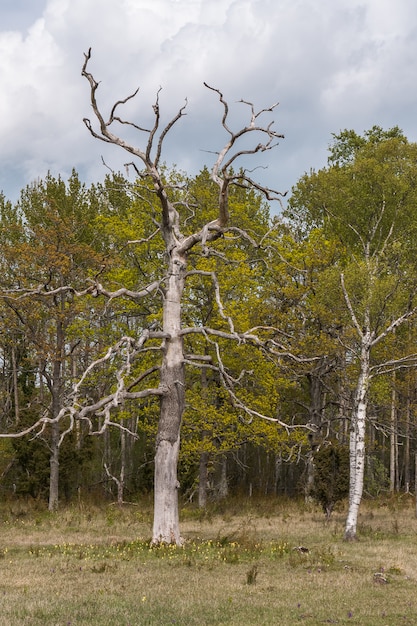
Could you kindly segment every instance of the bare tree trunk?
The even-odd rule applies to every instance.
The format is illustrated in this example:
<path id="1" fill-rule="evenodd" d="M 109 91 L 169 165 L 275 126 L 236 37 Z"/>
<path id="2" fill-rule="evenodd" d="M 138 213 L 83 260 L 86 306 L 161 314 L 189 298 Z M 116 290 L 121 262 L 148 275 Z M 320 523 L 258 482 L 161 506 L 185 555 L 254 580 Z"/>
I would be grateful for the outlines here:
<path id="1" fill-rule="evenodd" d="M 54 357 L 51 386 L 52 404 L 52 417 L 56 419 L 61 408 L 62 396 L 62 388 L 63 380 L 62 363 L 64 343 L 64 333 L 62 323 L 58 319 L 56 329 L 56 353 Z M 58 421 L 51 424 L 50 455 L 49 503 L 48 507 L 50 511 L 54 511 L 58 509 L 59 495 L 59 457 L 60 435 L 60 426 Z"/>
<path id="2" fill-rule="evenodd" d="M 183 341 L 181 335 L 181 301 L 184 284 L 184 274 L 186 266 L 186 259 L 178 255 L 174 249 L 169 270 L 169 281 L 164 300 L 163 329 L 167 337 L 163 350 L 163 359 L 160 375 L 160 384 L 164 391 L 160 403 L 160 416 L 156 441 L 154 492 L 154 518 L 152 543 L 171 543 L 182 544 L 179 527 L 177 466 L 179 453 L 181 421 L 185 402 L 185 386 Z"/>
<path id="3" fill-rule="evenodd" d="M 397 463 L 397 452 L 398 448 L 397 433 L 397 418 L 396 401 L 395 378 L 395 374 L 394 372 L 393 379 L 391 397 L 391 407 L 390 430 L 390 485 L 389 489 L 392 494 L 395 490 L 396 486 L 396 477 L 398 472 Z"/>
<path id="4" fill-rule="evenodd" d="M 415 454 L 415 516 L 417 519 L 417 451 Z"/>
<path id="5" fill-rule="evenodd" d="M 42 360 L 40 358 L 38 365 L 40 378 L 39 383 L 39 399 L 41 404 L 44 404 L 45 388 L 44 379 L 42 373 L 44 370 L 44 364 Z"/>
<path id="6" fill-rule="evenodd" d="M 49 490 L 49 500 L 48 507 L 49 511 L 55 511 L 58 509 L 59 495 L 59 453 L 60 427 L 58 422 L 53 422 L 51 425 L 50 450 L 50 467 Z M 54 369 L 52 385 L 52 411 L 53 417 L 57 416 L 60 409 L 60 390 L 61 384 L 60 375 L 61 365 L 59 361 L 54 362 Z"/>
<path id="7" fill-rule="evenodd" d="M 58 421 L 51 424 L 50 451 L 50 466 L 49 489 L 49 500 L 48 507 L 49 511 L 55 511 L 58 509 L 59 495 L 59 451 L 60 429 Z M 52 402 L 53 408 L 53 415 L 56 416 L 59 410 L 59 398 L 56 397 L 58 390 L 54 390 Z"/>
<path id="8" fill-rule="evenodd" d="M 208 473 L 209 453 L 203 450 L 200 454 L 199 465 L 199 475 L 198 498 L 198 507 L 204 509 L 207 505 L 207 497 Z M 208 392 L 208 387 L 207 372 L 206 368 L 202 368 L 201 373 L 201 394 L 203 399 L 207 402 Z M 201 434 L 201 440 L 204 444 L 208 434 L 206 430 L 203 430 Z"/>
<path id="9" fill-rule="evenodd" d="M 126 462 L 126 433 L 124 430 L 120 430 L 121 452 L 121 462 L 119 478 L 117 485 L 117 497 L 118 505 L 121 506 L 123 505 L 124 497 L 125 482 Z M 122 420 L 122 425 L 124 425 L 124 420 Z"/>
<path id="10" fill-rule="evenodd" d="M 12 368 L 13 382 L 14 402 L 14 406 L 15 422 L 16 426 L 19 422 L 19 401 L 18 384 L 17 367 L 16 354 L 14 345 L 12 345 L 11 352 Z"/>
<path id="11" fill-rule="evenodd" d="M 154 518 L 152 543 L 156 544 L 161 543 L 174 543 L 180 546 L 183 542 L 179 530 L 178 495 L 178 490 L 180 486 L 177 479 L 177 466 L 178 460 L 180 439 L 178 434 L 177 441 L 170 441 L 167 439 L 161 439 L 157 445 L 155 459 Z"/>
<path id="12" fill-rule="evenodd" d="M 411 416 L 410 389 L 408 384 L 406 404 L 405 427 L 405 437 L 404 460 L 404 480 L 406 494 L 410 492 L 410 422 Z"/>
<path id="13" fill-rule="evenodd" d="M 70 362 L 71 380 L 72 385 L 77 379 L 77 357 L 74 353 L 75 346 L 73 345 L 70 352 L 71 358 Z M 81 445 L 81 430 L 80 421 L 76 420 L 74 427 L 75 433 L 76 449 L 80 451 Z"/>
<path id="14" fill-rule="evenodd" d="M 59 495 L 59 424 L 54 422 L 51 426 L 50 447 L 50 466 L 49 489 L 49 494 L 48 507 L 49 511 L 55 511 L 58 509 Z"/>
<path id="15" fill-rule="evenodd" d="M 279 490 L 280 483 L 282 472 L 282 455 L 280 454 L 276 454 L 275 457 L 274 478 L 274 494 L 277 495 Z"/>
<path id="16" fill-rule="evenodd" d="M 323 436 L 322 429 L 323 417 L 325 402 L 325 395 L 323 387 L 323 378 L 331 369 L 324 359 L 307 375 L 309 386 L 310 401 L 309 408 L 309 423 L 315 426 L 315 433 L 310 433 L 309 440 L 311 449 L 308 454 L 306 466 L 306 472 L 305 499 L 309 500 L 314 484 L 314 452 L 321 441 Z"/>
<path id="17" fill-rule="evenodd" d="M 218 486 L 218 499 L 225 499 L 228 495 L 227 469 L 227 456 L 225 453 L 221 455 L 221 471 L 220 478 Z"/>
<path id="18" fill-rule="evenodd" d="M 203 452 L 200 454 L 199 467 L 199 479 L 198 500 L 198 504 L 199 508 L 205 508 L 207 505 L 207 495 L 208 473 L 208 466 L 209 456 L 208 452 Z"/>
<path id="19" fill-rule="evenodd" d="M 60 434 L 59 423 L 53 423 L 51 429 L 51 435 L 50 444 L 51 448 L 50 459 L 50 468 L 49 491 L 49 500 L 48 507 L 49 511 L 55 511 L 58 509 L 59 497 L 59 442 Z"/>
<path id="20" fill-rule="evenodd" d="M 368 396 L 368 391 L 370 376 L 370 342 L 365 340 L 362 344 L 361 352 L 360 365 L 361 369 L 356 392 L 355 402 L 350 434 L 350 471 L 349 504 L 344 536 L 346 540 L 356 540 L 358 514 L 363 492 L 365 460 L 365 438 Z"/>
<path id="21" fill-rule="evenodd" d="M 313 450 L 309 450 L 306 461 L 306 480 L 304 492 L 304 497 L 306 502 L 310 502 L 312 499 L 311 495 L 314 487 L 314 455 Z"/>
<path id="22" fill-rule="evenodd" d="M 121 453 L 120 457 L 120 468 L 119 477 L 117 477 L 110 472 L 108 465 L 105 461 L 104 464 L 104 468 L 107 476 L 116 484 L 117 490 L 117 500 L 118 506 L 122 506 L 124 502 L 125 475 L 126 457 L 126 431 L 122 430 L 120 432 Z M 124 424 L 124 420 L 122 420 L 122 427 Z"/>

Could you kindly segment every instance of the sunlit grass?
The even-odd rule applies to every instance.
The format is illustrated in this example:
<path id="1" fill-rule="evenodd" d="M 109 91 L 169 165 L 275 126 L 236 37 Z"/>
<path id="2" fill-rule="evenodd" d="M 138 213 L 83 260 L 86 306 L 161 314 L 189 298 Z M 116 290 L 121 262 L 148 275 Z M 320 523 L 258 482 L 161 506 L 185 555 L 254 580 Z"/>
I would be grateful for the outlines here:
<path id="1" fill-rule="evenodd" d="M 79 625 L 228 625 L 355 624 L 367 626 L 417 624 L 417 551 L 415 547 L 417 532 L 413 500 L 405 498 L 364 504 L 360 521 L 360 542 L 347 543 L 342 540 L 344 512 L 339 510 L 327 525 L 319 509 L 302 503 L 267 500 L 259 502 L 236 501 L 203 513 L 191 507 L 182 510 L 182 530 L 185 542 L 182 547 L 164 546 L 150 547 L 151 512 L 148 505 L 127 507 L 71 507 L 54 514 L 15 503 L 3 506 L 0 513 L 0 623 L 9 626 L 28 624 L 32 626 Z"/>

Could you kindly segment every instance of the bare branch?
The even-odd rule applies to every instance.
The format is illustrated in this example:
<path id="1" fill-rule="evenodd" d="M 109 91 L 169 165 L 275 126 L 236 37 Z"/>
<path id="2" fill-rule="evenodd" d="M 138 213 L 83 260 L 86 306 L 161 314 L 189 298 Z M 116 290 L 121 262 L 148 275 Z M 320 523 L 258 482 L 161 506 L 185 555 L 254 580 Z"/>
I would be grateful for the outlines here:
<path id="1" fill-rule="evenodd" d="M 121 288 L 115 291 L 110 291 L 104 288 L 100 283 L 96 283 L 93 290 L 92 295 L 95 296 L 103 295 L 111 300 L 115 298 L 124 297 L 128 297 L 134 300 L 142 299 L 150 295 L 159 289 L 162 281 L 154 281 L 139 291 L 135 291 L 125 288 Z"/>
<path id="2" fill-rule="evenodd" d="M 255 181 L 246 174 L 246 170 L 244 170 L 244 180 L 246 184 L 242 184 L 240 181 L 242 176 L 234 176 L 234 183 L 236 186 L 240 186 L 247 189 L 250 188 L 256 189 L 258 191 L 263 194 L 268 201 L 278 201 L 282 206 L 282 198 L 285 198 L 288 192 L 289 191 L 281 192 L 275 190 L 260 184 Z M 276 144 L 270 147 L 269 149 L 273 148 Z"/>
<path id="3" fill-rule="evenodd" d="M 79 291 L 70 285 L 66 285 L 53 289 L 49 290 L 43 285 L 39 285 L 34 288 L 18 288 L 7 290 L 0 294 L 1 298 L 12 302 L 35 296 L 41 296 L 50 298 L 60 294 L 70 293 L 76 297 L 82 297 L 88 295 L 95 297 L 102 295 L 111 300 L 115 298 L 126 297 L 136 300 L 144 298 L 150 295 L 159 289 L 162 281 L 154 281 L 137 292 L 126 288 L 121 288 L 115 291 L 110 291 L 106 289 L 99 282 L 89 279 L 87 280 L 93 284 L 84 290 Z M 125 245 L 129 243 L 140 243 L 147 240 L 142 240 L 135 242 L 127 242 Z"/>
<path id="4" fill-rule="evenodd" d="M 52 290 L 48 290 L 46 285 L 38 285 L 37 287 L 31 288 L 16 288 L 4 290 L 0 295 L 0 298 L 11 301 L 19 301 L 27 297 L 40 296 L 53 297 L 59 294 L 70 293 L 76 297 L 82 297 L 88 295 L 93 295 L 94 290 L 94 286 L 90 286 L 83 290 L 79 291 L 70 285 L 62 286 Z"/>
<path id="5" fill-rule="evenodd" d="M 230 316 L 227 316 L 224 311 L 223 305 L 221 299 L 220 290 L 220 286 L 215 272 L 204 271 L 200 270 L 194 270 L 187 273 L 187 276 L 198 275 L 209 277 L 213 283 L 215 295 L 215 299 L 218 309 L 220 315 L 227 323 L 229 327 L 231 335 L 235 338 L 239 336 L 235 333 L 233 321 Z"/>
<path id="6" fill-rule="evenodd" d="M 296 355 L 287 348 L 272 338 L 263 341 L 257 336 L 252 334 L 248 331 L 244 333 L 233 332 L 233 333 L 223 331 L 205 326 L 199 326 L 197 327 L 190 327 L 184 328 L 180 331 L 180 335 L 184 336 L 192 334 L 200 334 L 207 337 L 216 337 L 228 340 L 236 341 L 242 344 L 249 343 L 261 349 L 266 353 L 281 358 L 287 358 L 298 363 L 308 363 L 317 362 L 321 357 L 304 357 Z"/>
<path id="7" fill-rule="evenodd" d="M 154 163 L 157 168 L 161 158 L 163 142 L 166 136 L 178 120 L 185 114 L 184 112 L 188 104 L 188 100 L 186 98 L 184 106 L 180 108 L 178 112 L 174 117 L 165 127 L 162 131 L 158 143 L 157 150 Z"/>
<path id="8" fill-rule="evenodd" d="M 411 309 L 405 313 L 401 316 L 395 319 L 384 331 L 374 338 L 372 342 L 372 347 L 378 343 L 397 328 L 417 313 L 417 306 Z"/>
<path id="9" fill-rule="evenodd" d="M 299 428 L 299 425 L 295 426 L 289 425 L 277 418 L 266 415 L 252 409 L 245 403 L 240 400 L 235 391 L 234 387 L 244 375 L 251 372 L 242 371 L 238 379 L 234 379 L 227 371 L 224 365 L 221 354 L 220 348 L 217 342 L 213 341 L 207 336 L 207 339 L 214 347 L 218 364 L 218 372 L 219 372 L 224 386 L 227 391 L 233 407 L 242 412 L 249 417 L 249 424 L 255 416 L 256 417 L 269 422 L 275 423 L 285 429 L 287 433 L 293 428 Z M 309 428 L 307 425 L 303 427 Z"/>
<path id="10" fill-rule="evenodd" d="M 151 368 L 144 372 L 126 387 L 125 378 L 130 372 L 132 363 L 144 349 L 144 345 L 147 339 L 154 337 L 161 338 L 162 333 L 145 330 L 138 340 L 125 336 L 107 350 L 106 354 L 92 362 L 85 370 L 69 395 L 65 404 L 54 418 L 47 417 L 46 413 L 29 427 L 14 433 L 0 433 L 0 438 L 19 438 L 26 435 L 33 434 L 38 438 L 44 431 L 46 426 L 63 421 L 65 417 L 69 419 L 69 424 L 61 434 L 58 446 L 60 446 L 66 435 L 72 431 L 76 420 L 88 422 L 90 434 L 96 435 L 101 434 L 110 426 L 119 428 L 136 437 L 136 434 L 119 423 L 111 419 L 111 411 L 129 400 L 134 400 L 163 395 L 166 391 L 162 386 L 135 391 L 131 390 L 146 377 L 160 368 Z M 123 356 L 123 362 L 115 374 L 117 385 L 115 391 L 103 397 L 96 401 L 85 404 L 80 400 L 81 390 L 88 377 L 95 369 L 117 356 Z M 93 416 L 104 416 L 101 429 L 95 431 L 91 420 Z"/>
<path id="11" fill-rule="evenodd" d="M 59 421 L 63 417 L 60 415 L 55 418 L 42 417 L 30 426 L 24 429 L 17 432 L 0 433 L 0 438 L 10 438 L 14 439 L 16 438 L 20 438 L 26 435 L 32 434 L 40 428 L 42 430 L 38 434 L 45 429 L 46 425 L 55 423 Z"/>
<path id="12" fill-rule="evenodd" d="M 342 272 L 340 276 L 342 290 L 346 305 L 348 309 L 353 323 L 360 337 L 363 337 L 363 331 L 357 320 L 354 310 L 345 285 L 344 279 L 344 275 Z"/>
<path id="13" fill-rule="evenodd" d="M 272 112 L 278 104 L 277 103 L 266 109 L 263 109 L 256 113 L 252 104 L 241 99 L 241 102 L 248 105 L 251 110 L 250 123 L 236 132 L 231 130 L 228 124 L 229 107 L 223 96 L 222 92 L 204 82 L 205 87 L 218 94 L 220 102 L 223 106 L 223 110 L 222 125 L 230 137 L 222 149 L 217 154 L 217 159 L 212 168 L 212 180 L 219 186 L 219 226 L 224 227 L 227 223 L 229 218 L 228 209 L 228 189 L 230 184 L 236 177 L 229 175 L 228 172 L 236 160 L 242 156 L 254 154 L 268 150 L 274 147 L 273 140 L 280 138 L 284 138 L 284 135 L 278 133 L 272 129 L 273 121 L 267 126 L 257 125 L 256 121 L 264 112 Z M 266 143 L 259 143 L 251 149 L 242 149 L 232 153 L 232 148 L 239 139 L 252 132 L 266 136 Z M 268 197 L 272 199 L 276 198 L 279 194 L 263 188 L 259 185 L 255 187 L 264 193 Z M 248 179 L 248 182 L 254 183 Z"/>
<path id="14" fill-rule="evenodd" d="M 223 106 L 224 110 L 223 116 L 222 119 L 222 125 L 230 135 L 233 135 L 232 131 L 228 128 L 227 124 L 228 110 L 228 105 L 226 101 L 224 100 L 223 95 L 219 90 L 213 87 L 212 87 L 205 82 L 204 81 L 204 86 L 209 89 L 213 91 L 219 95 L 219 99 Z"/>
<path id="15" fill-rule="evenodd" d="M 398 359 L 393 359 L 370 367 L 370 371 L 372 372 L 372 376 L 384 374 L 391 373 L 400 369 L 404 369 L 415 368 L 417 364 L 417 353 L 414 353 Z"/>

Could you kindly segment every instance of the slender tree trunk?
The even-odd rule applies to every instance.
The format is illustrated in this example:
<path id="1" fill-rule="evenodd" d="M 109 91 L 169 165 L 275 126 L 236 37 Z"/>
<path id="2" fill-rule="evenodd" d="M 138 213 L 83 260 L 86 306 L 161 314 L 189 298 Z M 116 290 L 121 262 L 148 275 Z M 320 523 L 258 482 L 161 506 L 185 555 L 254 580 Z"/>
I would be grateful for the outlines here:
<path id="1" fill-rule="evenodd" d="M 205 508 L 207 505 L 207 491 L 208 475 L 208 471 L 209 453 L 204 451 L 200 454 L 199 465 L 199 479 L 198 500 L 198 504 L 199 508 Z"/>
<path id="2" fill-rule="evenodd" d="M 58 509 L 59 495 L 59 450 L 60 430 L 59 423 L 57 422 L 51 424 L 50 451 L 50 467 L 49 490 L 49 500 L 48 507 L 49 511 L 55 511 Z M 58 390 L 55 390 L 53 394 L 52 405 L 53 403 L 53 415 L 56 416 L 59 409 L 59 403 Z"/>
<path id="3" fill-rule="evenodd" d="M 406 400 L 405 433 L 404 463 L 404 477 L 405 489 L 406 493 L 410 493 L 410 421 L 411 417 L 410 398 L 410 389 L 408 384 L 407 396 Z"/>
<path id="4" fill-rule="evenodd" d="M 121 455 L 121 462 L 119 478 L 117 484 L 117 497 L 118 505 L 121 506 L 123 505 L 124 497 L 125 482 L 126 462 L 126 432 L 123 430 L 120 431 Z M 124 420 L 122 420 L 122 425 L 124 425 Z"/>
<path id="5" fill-rule="evenodd" d="M 198 499 L 198 504 L 199 508 L 206 508 L 207 504 L 207 496 L 208 474 L 209 453 L 204 450 L 200 453 L 199 466 L 199 476 Z M 201 374 L 201 395 L 205 402 L 207 402 L 208 392 L 207 369 L 202 367 Z M 206 439 L 208 435 L 207 431 L 203 430 L 201 436 L 202 445 L 204 446 Z"/>
<path id="6" fill-rule="evenodd" d="M 346 540 L 356 540 L 358 514 L 363 492 L 365 460 L 365 438 L 368 396 L 368 391 L 370 375 L 370 343 L 367 341 L 363 341 L 361 351 L 360 373 L 356 392 L 355 401 L 350 434 L 350 473 L 349 506 L 344 535 Z"/>
<path id="7" fill-rule="evenodd" d="M 415 454 L 415 516 L 417 519 L 417 451 Z"/>
<path id="8" fill-rule="evenodd" d="M 50 462 L 49 497 L 48 507 L 49 511 L 55 511 L 58 509 L 59 497 L 59 444 L 60 432 L 58 423 L 53 423 L 51 429 L 51 438 L 50 443 L 51 445 Z"/>
<path id="9" fill-rule="evenodd" d="M 310 450 L 307 455 L 306 466 L 306 481 L 304 493 L 304 497 L 306 502 L 310 502 L 312 499 L 312 493 L 314 486 L 314 454 L 313 450 Z"/>
<path id="10" fill-rule="evenodd" d="M 11 353 L 13 380 L 14 403 L 15 425 L 19 423 L 20 416 L 19 409 L 19 402 L 18 383 L 17 366 L 16 353 L 14 345 L 12 344 Z"/>
<path id="11" fill-rule="evenodd" d="M 228 495 L 227 469 L 227 456 L 225 453 L 221 455 L 221 469 L 220 478 L 218 486 L 218 499 L 225 499 Z"/>
<path id="12" fill-rule="evenodd" d="M 48 509 L 55 512 L 58 508 L 59 496 L 59 451 L 60 429 L 58 421 L 51 424 L 50 451 L 50 467 L 49 490 L 49 500 Z M 60 409 L 60 389 L 61 383 L 60 376 L 58 376 L 58 369 L 60 375 L 60 363 L 56 362 L 54 365 L 54 370 L 52 396 L 52 409 L 53 417 L 57 416 Z"/>
<path id="13" fill-rule="evenodd" d="M 324 402 L 323 395 L 323 388 L 322 377 L 326 372 L 327 368 L 323 361 L 318 366 L 307 375 L 309 386 L 310 401 L 309 410 L 309 422 L 315 426 L 316 432 L 311 434 L 309 437 L 311 450 L 309 451 L 306 466 L 306 475 L 305 497 L 306 501 L 310 499 L 314 484 L 314 452 L 322 438 L 322 423 Z"/>
<path id="14" fill-rule="evenodd" d="M 274 491 L 275 495 L 278 495 L 280 484 L 282 472 L 282 455 L 280 454 L 276 454 L 275 457 L 274 478 Z"/>
<path id="15" fill-rule="evenodd" d="M 62 323 L 58 319 L 56 329 L 56 353 L 54 358 L 53 367 L 51 388 L 52 402 L 52 417 L 56 419 L 61 408 L 63 375 L 62 368 L 62 359 L 64 344 L 64 335 Z M 50 468 L 49 491 L 49 502 L 48 507 L 50 511 L 54 511 L 58 509 L 59 495 L 59 455 L 60 433 L 60 427 L 58 422 L 51 424 L 50 455 Z"/>
<path id="16" fill-rule="evenodd" d="M 160 375 L 160 382 L 164 392 L 161 398 L 160 415 L 156 443 L 154 489 L 154 519 L 152 544 L 171 543 L 182 544 L 179 527 L 177 470 L 180 442 L 180 430 L 185 401 L 185 385 L 183 343 L 181 335 L 181 301 L 184 284 L 184 274 L 187 260 L 178 256 L 173 250 L 169 270 L 169 279 L 164 299 L 163 329 L 167 336 L 163 350 L 163 358 Z"/>
<path id="17" fill-rule="evenodd" d="M 390 492 L 393 493 L 396 487 L 397 465 L 397 420 L 396 401 L 395 378 L 395 372 L 393 375 L 393 383 L 391 397 L 391 407 L 390 430 Z"/>
<path id="18" fill-rule="evenodd" d="M 111 479 L 116 485 L 117 489 L 117 500 L 118 506 L 122 506 L 124 502 L 125 479 L 126 471 L 126 431 L 122 430 L 120 432 L 120 444 L 121 448 L 120 455 L 120 466 L 119 477 L 118 477 L 111 473 L 108 466 L 106 462 L 104 462 L 104 467 L 107 477 Z M 125 421 L 123 418 L 121 421 L 121 425 L 124 426 Z"/>
<path id="19" fill-rule="evenodd" d="M 44 364 L 42 360 L 40 358 L 38 366 L 39 370 L 39 379 L 40 377 L 39 384 L 39 399 L 41 404 L 44 404 L 45 389 L 43 373 L 44 369 Z"/>

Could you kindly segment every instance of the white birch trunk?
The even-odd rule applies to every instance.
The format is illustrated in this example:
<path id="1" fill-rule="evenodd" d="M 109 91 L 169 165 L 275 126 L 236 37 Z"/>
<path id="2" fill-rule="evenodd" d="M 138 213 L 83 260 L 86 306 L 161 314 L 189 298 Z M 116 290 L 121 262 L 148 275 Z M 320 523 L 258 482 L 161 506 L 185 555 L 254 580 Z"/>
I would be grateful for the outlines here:
<path id="1" fill-rule="evenodd" d="M 356 540 L 358 515 L 363 492 L 365 461 L 365 440 L 368 394 L 368 390 L 370 377 L 370 342 L 364 339 L 361 350 L 360 375 L 359 377 L 356 394 L 350 434 L 350 475 L 349 506 L 344 535 L 346 540 Z"/>

